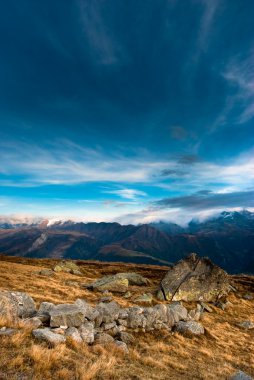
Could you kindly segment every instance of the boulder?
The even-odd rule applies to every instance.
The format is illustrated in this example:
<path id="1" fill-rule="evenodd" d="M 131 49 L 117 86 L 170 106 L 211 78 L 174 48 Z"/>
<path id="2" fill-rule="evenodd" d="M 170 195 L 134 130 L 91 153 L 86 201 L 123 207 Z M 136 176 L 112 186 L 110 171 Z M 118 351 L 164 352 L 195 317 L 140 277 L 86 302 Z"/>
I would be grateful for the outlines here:
<path id="1" fill-rule="evenodd" d="M 157 295 L 159 300 L 180 301 L 178 300 L 191 301 L 198 301 L 213 302 L 222 296 L 228 293 L 229 289 L 229 281 L 227 273 L 219 267 L 211 262 L 208 258 L 200 258 L 194 253 L 185 259 L 180 261 L 170 270 L 167 273 L 161 282 L 159 291 Z"/>
<path id="2" fill-rule="evenodd" d="M 43 323 L 39 317 L 31 317 L 33 318 L 29 318 L 25 320 L 26 325 L 30 327 L 33 327 L 35 329 L 41 326 L 42 326 Z"/>
<path id="3" fill-rule="evenodd" d="M 86 319 L 90 320 L 88 321 L 93 321 L 98 317 L 99 313 L 95 308 L 91 306 L 83 299 L 78 299 L 75 301 L 75 305 L 82 309 L 83 312 Z"/>
<path id="4" fill-rule="evenodd" d="M 116 302 L 112 301 L 113 302 L 105 303 L 99 303 L 96 308 L 98 315 L 95 320 L 95 323 L 98 328 L 103 322 L 107 324 L 115 321 L 118 319 L 120 310 L 120 307 Z"/>
<path id="5" fill-rule="evenodd" d="M 57 334 L 51 331 L 47 328 L 45 329 L 34 329 L 32 333 L 35 338 L 40 341 L 45 341 L 51 345 L 55 346 L 66 341 L 66 339 L 63 335 Z"/>
<path id="6" fill-rule="evenodd" d="M 242 371 L 239 371 L 236 373 L 232 376 L 231 376 L 229 380 L 253 380 L 253 378 Z"/>
<path id="7" fill-rule="evenodd" d="M 23 318 L 28 318 L 34 316 L 36 313 L 36 309 L 34 300 L 28 295 L 26 293 L 20 292 L 2 291 L 0 294 L 0 316 L 2 316 L 10 319 Z"/>
<path id="8" fill-rule="evenodd" d="M 190 335 L 197 335 L 204 334 L 204 327 L 199 323 L 195 321 L 189 320 L 191 321 L 180 321 L 176 324 L 175 329 L 175 331 L 179 332 L 180 334 L 189 336 Z"/>
<path id="9" fill-rule="evenodd" d="M 83 342 L 83 340 L 77 328 L 73 327 L 69 327 L 66 331 L 65 335 L 66 337 L 70 337 L 72 339 L 76 342 L 79 343 Z"/>
<path id="10" fill-rule="evenodd" d="M 91 322 L 85 321 L 79 328 L 79 332 L 83 341 L 89 344 L 93 343 L 94 341 L 94 333 L 95 335 L 94 324 Z"/>
<path id="11" fill-rule="evenodd" d="M 108 345 L 106 344 L 114 343 L 114 338 L 110 335 L 106 333 L 97 333 L 95 336 L 94 342 L 95 344 Z"/>
<path id="12" fill-rule="evenodd" d="M 111 292 L 120 293 L 125 293 L 128 289 L 129 282 L 127 278 L 125 278 L 117 277 L 113 275 L 114 276 L 106 276 L 88 285 L 85 285 L 86 288 L 90 290 L 104 291 L 107 290 Z"/>
<path id="13" fill-rule="evenodd" d="M 70 327 L 79 327 L 84 321 L 85 314 L 83 309 L 80 307 L 74 304 L 61 304 L 56 306 L 51 310 L 49 311 L 50 319 L 50 326 L 53 327 L 65 326 Z"/>

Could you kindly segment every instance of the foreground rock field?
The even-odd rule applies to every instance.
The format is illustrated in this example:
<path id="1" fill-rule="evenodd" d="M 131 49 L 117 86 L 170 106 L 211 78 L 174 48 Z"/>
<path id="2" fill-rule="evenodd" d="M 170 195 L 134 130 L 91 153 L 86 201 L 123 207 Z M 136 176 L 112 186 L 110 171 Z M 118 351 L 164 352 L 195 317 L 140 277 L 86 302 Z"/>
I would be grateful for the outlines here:
<path id="1" fill-rule="evenodd" d="M 253 340 L 254 328 L 254 279 L 250 276 L 228 276 L 208 261 L 201 261 L 195 255 L 171 270 L 167 267 L 113 263 L 85 262 L 63 262 L 45 259 L 37 260 L 2 256 L 0 260 L 0 341 L 1 345 L 0 372 L 0 379 L 136 379 L 224 379 L 254 377 L 254 345 Z M 200 283 L 206 291 L 202 297 Z M 185 279 L 179 282 L 179 274 Z M 165 285 L 171 292 L 165 293 Z"/>

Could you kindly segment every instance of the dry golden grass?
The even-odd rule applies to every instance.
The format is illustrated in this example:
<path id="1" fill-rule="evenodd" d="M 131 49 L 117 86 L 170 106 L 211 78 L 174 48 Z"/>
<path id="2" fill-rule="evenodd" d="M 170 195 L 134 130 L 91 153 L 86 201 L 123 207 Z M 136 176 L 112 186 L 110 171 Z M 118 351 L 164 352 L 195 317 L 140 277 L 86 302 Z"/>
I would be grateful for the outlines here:
<path id="1" fill-rule="evenodd" d="M 118 348 L 109 345 L 108 347 L 80 345 L 69 339 L 66 344 L 51 348 L 44 344 L 39 344 L 31 338 L 31 331 L 22 321 L 17 323 L 20 332 L 10 337 L 0 337 L 1 354 L 0 359 L 0 379 L 39 380 L 57 379 L 70 380 L 87 380 L 92 379 L 115 380 L 124 379 L 129 380 L 196 379 L 227 379 L 231 374 L 240 369 L 254 376 L 254 330 L 245 331 L 239 328 L 236 323 L 243 320 L 254 320 L 254 302 L 242 299 L 242 295 L 247 292 L 254 292 L 254 278 L 237 275 L 234 279 L 238 290 L 237 294 L 231 294 L 229 299 L 232 304 L 226 312 L 214 307 L 214 313 L 204 313 L 202 323 L 206 330 L 205 335 L 192 338 L 186 338 L 176 333 L 172 334 L 165 331 L 144 334 L 136 333 L 135 343 L 131 346 L 129 355 L 124 356 Z M 131 287 L 132 298 L 127 300 L 118 295 L 113 297 L 122 307 L 133 305 L 135 297 L 144 292 L 154 292 L 167 269 L 163 267 L 113 263 L 84 262 L 81 266 L 82 276 L 76 276 L 69 274 L 58 273 L 51 277 L 44 277 L 35 273 L 42 268 L 51 268 L 57 260 L 36 260 L 20 258 L 0 257 L 0 290 L 8 290 L 25 291 L 33 297 L 38 305 L 42 301 L 50 301 L 55 303 L 72 302 L 80 297 L 87 299 L 91 304 L 95 304 L 100 297 L 99 293 L 91 292 L 85 289 L 66 285 L 67 280 L 75 281 L 80 284 L 87 283 L 106 274 L 112 274 L 121 271 L 135 271 L 149 278 L 150 282 L 148 289 L 143 287 Z M 8 321 L 0 318 L 0 326 L 8 326 Z M 190 309 L 195 305 L 185 304 Z"/>

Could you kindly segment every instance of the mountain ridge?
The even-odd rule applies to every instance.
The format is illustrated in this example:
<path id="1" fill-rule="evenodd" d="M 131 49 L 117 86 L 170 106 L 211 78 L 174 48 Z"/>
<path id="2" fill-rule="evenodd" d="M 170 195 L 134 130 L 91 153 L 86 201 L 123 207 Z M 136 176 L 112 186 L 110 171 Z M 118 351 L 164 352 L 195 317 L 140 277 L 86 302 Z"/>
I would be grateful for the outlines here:
<path id="1" fill-rule="evenodd" d="M 137 225 L 124 225 L 114 222 L 91 222 L 87 223 L 68 221 L 58 221 L 54 223 L 38 219 L 37 224 L 33 221 L 30 225 L 17 223 L 13 225 L 6 220 L 2 225 L 0 219 L 0 253 L 17 256 L 82 259 L 94 259 L 104 261 L 116 261 L 152 264 L 170 264 L 177 261 L 192 252 L 196 252 L 200 255 L 209 257 L 216 263 L 232 273 L 244 272 L 249 273 L 254 273 L 254 213 L 244 210 L 240 212 L 223 212 L 219 215 L 202 222 L 192 220 L 185 228 L 174 223 L 161 222 Z"/>

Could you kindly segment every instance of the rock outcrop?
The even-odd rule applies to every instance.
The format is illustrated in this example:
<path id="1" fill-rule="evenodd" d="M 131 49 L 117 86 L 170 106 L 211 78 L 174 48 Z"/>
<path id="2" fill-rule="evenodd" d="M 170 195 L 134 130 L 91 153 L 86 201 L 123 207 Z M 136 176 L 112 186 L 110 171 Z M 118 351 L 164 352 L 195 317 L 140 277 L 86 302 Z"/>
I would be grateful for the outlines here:
<path id="1" fill-rule="evenodd" d="M 119 293 L 123 293 L 127 292 L 129 283 L 128 279 L 115 276 L 116 275 L 110 276 L 111 275 L 103 277 L 102 278 L 90 284 L 84 286 L 90 290 L 105 291 L 107 290 L 111 292 Z"/>
<path id="2" fill-rule="evenodd" d="M 2 316 L 10 319 L 23 318 L 28 318 L 34 316 L 36 312 L 35 303 L 31 297 L 25 293 L 21 292 L 2 291 L 0 294 L 0 316 Z"/>
<path id="3" fill-rule="evenodd" d="M 177 301 L 181 300 L 186 301 L 199 301 L 214 302 L 222 296 L 228 293 L 229 285 L 228 276 L 226 272 L 216 265 L 211 262 L 208 258 L 200 258 L 194 253 L 185 259 L 180 261 L 170 270 L 168 272 L 161 282 L 157 296 L 159 300 Z"/>

